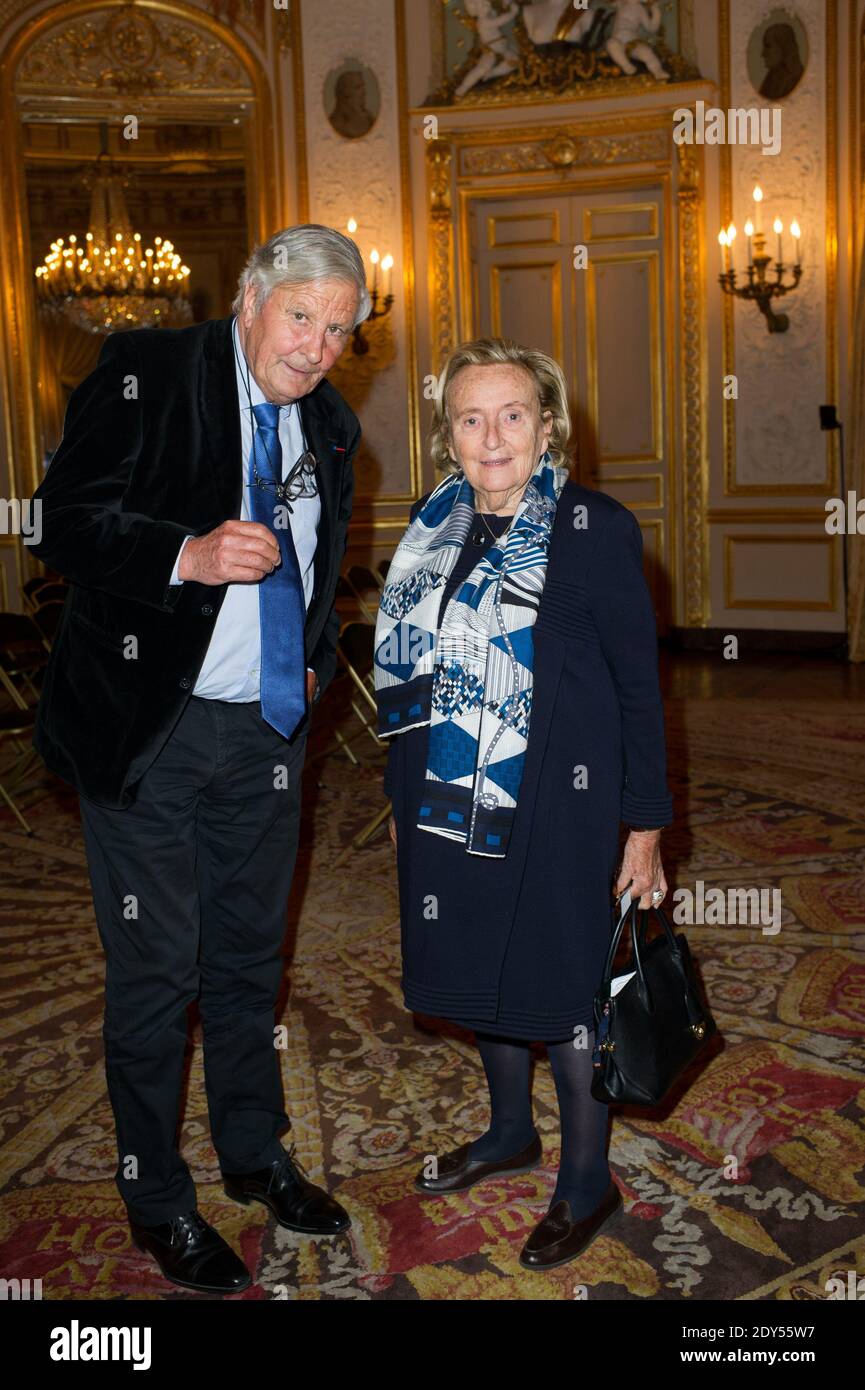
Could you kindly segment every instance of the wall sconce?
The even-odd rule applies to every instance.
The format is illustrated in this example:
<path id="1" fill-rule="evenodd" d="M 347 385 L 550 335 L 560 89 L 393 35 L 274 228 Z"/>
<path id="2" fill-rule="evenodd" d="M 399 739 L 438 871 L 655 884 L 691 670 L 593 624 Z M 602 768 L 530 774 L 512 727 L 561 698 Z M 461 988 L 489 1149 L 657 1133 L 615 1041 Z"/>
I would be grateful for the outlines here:
<path id="1" fill-rule="evenodd" d="M 373 277 L 370 289 L 371 309 L 366 319 L 355 327 L 353 331 L 352 351 L 356 354 L 366 354 L 369 350 L 369 343 L 363 333 L 364 324 L 385 317 L 390 311 L 394 301 L 392 290 L 393 255 L 388 254 L 381 258 L 377 249 L 373 247 L 368 257 L 373 267 Z M 347 223 L 348 234 L 353 235 L 359 225 L 352 216 Z M 381 268 L 383 282 L 386 275 L 386 291 L 382 298 L 379 288 L 379 268 Z M 381 307 L 378 306 L 381 297 Z"/>
<path id="2" fill-rule="evenodd" d="M 766 273 L 773 257 L 765 251 L 766 238 L 762 230 L 762 209 L 763 193 L 758 184 L 752 192 L 755 205 L 756 226 L 748 218 L 744 228 L 748 243 L 748 283 L 740 286 L 736 285 L 736 271 L 731 263 L 732 249 L 737 233 L 734 223 L 719 232 L 718 241 L 721 246 L 724 269 L 718 280 L 725 293 L 755 302 L 766 319 L 768 331 L 774 333 L 787 331 L 789 324 L 788 315 L 773 312 L 771 301 L 795 290 L 803 276 L 799 250 L 801 231 L 798 223 L 794 218 L 789 229 L 794 241 L 796 260 L 792 268 L 792 282 L 784 284 L 784 274 L 789 268 L 783 262 L 783 224 L 779 216 L 774 219 L 773 229 L 777 237 L 777 258 L 775 264 L 775 280 L 769 280 Z"/>

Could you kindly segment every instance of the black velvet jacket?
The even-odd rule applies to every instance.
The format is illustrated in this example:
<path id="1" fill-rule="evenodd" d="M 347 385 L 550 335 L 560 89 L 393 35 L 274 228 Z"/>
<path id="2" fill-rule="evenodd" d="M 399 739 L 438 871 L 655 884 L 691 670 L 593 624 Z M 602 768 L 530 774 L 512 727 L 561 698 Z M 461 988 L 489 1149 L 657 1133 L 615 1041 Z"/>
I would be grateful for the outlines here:
<path id="1" fill-rule="evenodd" d="M 49 768 L 97 803 L 122 809 L 134 800 L 134 786 L 160 751 L 195 685 L 227 587 L 189 582 L 168 586 L 183 535 L 206 533 L 241 513 L 241 437 L 230 317 L 179 330 L 134 330 L 107 337 L 94 372 L 74 391 L 66 415 L 63 439 L 33 500 L 41 502 L 42 538 L 32 552 L 71 583 L 45 677 L 33 742 Z M 321 509 L 314 563 L 314 590 L 305 625 L 306 662 L 324 689 L 335 674 L 338 619 L 332 604 L 346 542 L 354 488 L 353 459 L 361 437 L 357 417 L 326 379 L 299 401 L 303 430 L 317 461 Z M 129 637 L 137 638 L 137 657 L 127 657 Z"/>

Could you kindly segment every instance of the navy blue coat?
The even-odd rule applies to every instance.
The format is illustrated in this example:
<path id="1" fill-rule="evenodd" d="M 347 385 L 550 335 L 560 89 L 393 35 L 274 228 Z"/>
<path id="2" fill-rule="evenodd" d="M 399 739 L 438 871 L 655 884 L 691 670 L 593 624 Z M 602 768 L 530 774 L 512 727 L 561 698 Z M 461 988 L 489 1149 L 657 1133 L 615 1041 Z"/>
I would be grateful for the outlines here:
<path id="1" fill-rule="evenodd" d="M 610 934 L 613 881 L 617 866 L 620 822 L 647 829 L 671 823 L 672 801 L 667 784 L 663 711 L 658 680 L 656 623 L 642 568 L 642 536 L 634 515 L 614 498 L 567 481 L 560 495 L 550 543 L 546 579 L 534 628 L 534 694 L 525 765 L 508 853 L 502 860 L 468 854 L 462 844 L 417 828 L 426 760 L 428 725 L 393 737 L 385 783 L 396 821 L 404 997 L 407 1008 L 502 1036 L 547 1041 L 567 1039 L 578 1024 L 592 1025 L 592 999 L 599 982 Z M 575 527 L 575 508 L 585 507 L 586 525 Z"/>

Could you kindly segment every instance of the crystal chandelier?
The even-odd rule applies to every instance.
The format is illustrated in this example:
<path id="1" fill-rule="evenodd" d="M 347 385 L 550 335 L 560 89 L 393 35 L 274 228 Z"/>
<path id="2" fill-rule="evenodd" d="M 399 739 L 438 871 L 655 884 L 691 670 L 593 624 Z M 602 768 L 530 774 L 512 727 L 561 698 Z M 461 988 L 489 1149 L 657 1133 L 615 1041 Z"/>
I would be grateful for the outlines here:
<path id="1" fill-rule="evenodd" d="M 75 234 L 54 241 L 43 263 L 35 270 L 39 308 L 47 315 L 66 318 L 84 331 L 103 335 L 119 329 L 190 323 L 193 319 L 188 297 L 189 271 L 169 240 L 155 236 L 153 247 L 144 247 L 139 233 L 133 232 L 123 193 L 121 178 L 112 172 L 104 173 L 97 167 L 92 190 L 89 228 L 82 244 Z"/>

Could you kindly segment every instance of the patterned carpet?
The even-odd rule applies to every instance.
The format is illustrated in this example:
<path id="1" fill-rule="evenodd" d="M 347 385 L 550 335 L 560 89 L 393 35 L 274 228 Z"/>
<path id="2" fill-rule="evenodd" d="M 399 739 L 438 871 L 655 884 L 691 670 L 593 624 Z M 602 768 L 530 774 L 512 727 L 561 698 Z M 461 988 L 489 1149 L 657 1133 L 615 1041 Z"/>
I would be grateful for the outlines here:
<path id="1" fill-rule="evenodd" d="M 848 702 L 676 699 L 667 702 L 671 776 L 679 824 L 666 834 L 665 867 L 671 885 L 780 887 L 783 929 L 772 937 L 748 925 L 686 927 L 722 1034 L 711 1054 L 663 1112 L 619 1111 L 613 1117 L 610 1158 L 626 1213 L 576 1261 L 544 1274 L 521 1270 L 517 1254 L 550 1200 L 557 1162 L 558 1132 L 551 1072 L 540 1047 L 534 1077 L 535 1116 L 544 1143 L 544 1166 L 527 1176 L 491 1182 L 450 1198 L 422 1199 L 410 1186 L 422 1155 L 452 1147 L 486 1128 L 485 1085 L 470 1034 L 405 1012 L 399 990 L 398 910 L 392 846 L 383 834 L 334 871 L 336 852 L 381 805 L 380 762 L 353 768 L 341 753 L 307 764 L 305 822 L 288 938 L 291 995 L 280 1004 L 290 1043 L 281 1056 L 293 1139 L 310 1176 L 326 1183 L 352 1213 L 353 1230 L 334 1241 L 314 1241 L 280 1230 L 261 1206 L 238 1207 L 223 1194 L 209 1136 L 197 1029 L 191 1055 L 182 1142 L 204 1214 L 244 1256 L 256 1279 L 241 1299 L 573 1299 L 579 1285 L 595 1300 L 824 1299 L 827 1278 L 865 1272 L 865 831 L 865 713 Z M 28 802 L 39 838 L 29 843 L 8 813 L 0 814 L 3 1068 L 0 1135 L 3 1276 L 42 1279 L 44 1298 L 202 1299 L 163 1282 L 152 1262 L 133 1248 L 112 1177 L 116 1153 L 101 1056 L 100 985 L 103 971 L 73 793 L 53 780 Z"/>

